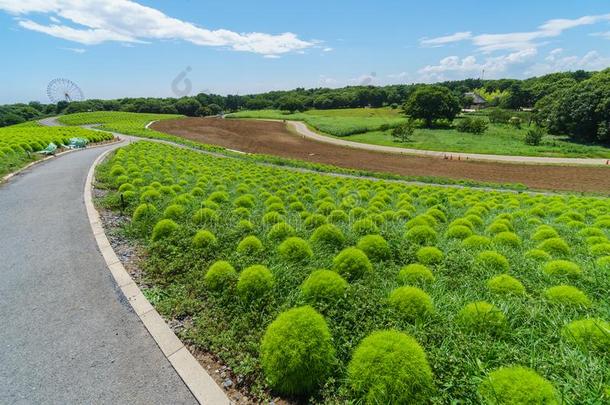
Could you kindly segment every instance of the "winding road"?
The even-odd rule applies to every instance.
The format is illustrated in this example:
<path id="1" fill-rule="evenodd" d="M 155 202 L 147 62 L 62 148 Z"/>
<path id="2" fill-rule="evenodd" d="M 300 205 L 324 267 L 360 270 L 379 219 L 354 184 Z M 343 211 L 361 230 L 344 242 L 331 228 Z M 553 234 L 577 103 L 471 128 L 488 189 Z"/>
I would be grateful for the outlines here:
<path id="1" fill-rule="evenodd" d="M 96 158 L 105 151 L 120 146 L 115 144 L 71 153 L 46 161 L 26 170 L 0 186 L 0 228 L 2 235 L 0 246 L 0 318 L 3 324 L 0 333 L 0 403 L 11 404 L 80 403 L 189 404 L 197 402 L 150 335 L 117 286 L 100 253 L 89 223 L 83 199 L 83 190 L 88 170 Z M 53 125 L 52 119 L 42 124 Z"/>

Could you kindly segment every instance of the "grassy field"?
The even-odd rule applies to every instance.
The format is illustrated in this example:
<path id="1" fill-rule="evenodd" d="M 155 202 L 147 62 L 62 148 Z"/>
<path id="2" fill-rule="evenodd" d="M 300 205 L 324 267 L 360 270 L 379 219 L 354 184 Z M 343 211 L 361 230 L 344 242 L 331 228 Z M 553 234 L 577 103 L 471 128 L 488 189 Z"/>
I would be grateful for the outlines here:
<path id="1" fill-rule="evenodd" d="M 41 156 L 35 153 L 44 149 L 52 142 L 58 147 L 70 143 L 70 139 L 75 137 L 84 138 L 92 142 L 98 142 L 113 139 L 110 134 L 98 132 L 80 128 L 42 127 L 29 123 L 25 123 L 17 125 L 6 127 L 0 129 L 0 177 L 13 172 L 33 161 L 37 160 Z"/>
<path id="2" fill-rule="evenodd" d="M 529 146 L 524 143 L 527 126 L 517 129 L 505 124 L 490 124 L 487 132 L 483 136 L 459 132 L 453 129 L 416 129 L 411 141 L 404 143 L 396 142 L 391 135 L 391 129 L 379 130 L 383 124 L 391 127 L 403 121 L 399 111 L 381 107 L 380 109 L 311 110 L 304 113 L 288 114 L 273 110 L 247 111 L 232 114 L 228 117 L 241 118 L 259 118 L 301 120 L 305 122 L 311 127 L 325 134 L 357 142 L 426 150 L 528 156 L 610 158 L 610 148 L 596 145 L 584 145 L 572 142 L 566 137 L 547 135 L 540 146 Z"/>
<path id="3" fill-rule="evenodd" d="M 182 338 L 218 356 L 234 373 L 233 378 L 260 398 L 295 395 L 312 403 L 494 403 L 497 395 L 519 395 L 523 403 L 594 404 L 610 401 L 610 301 L 610 199 L 546 196 L 407 185 L 296 172 L 241 160 L 219 158 L 165 145 L 140 142 L 120 149 L 97 170 L 98 186 L 109 191 L 98 203 L 117 212 L 126 200 L 125 213 L 131 218 L 120 232 L 146 249 L 144 273 L 145 293 L 163 315 L 183 321 Z M 502 381 L 505 374 L 518 374 L 521 380 Z M 503 369 L 519 365 L 533 370 Z"/>

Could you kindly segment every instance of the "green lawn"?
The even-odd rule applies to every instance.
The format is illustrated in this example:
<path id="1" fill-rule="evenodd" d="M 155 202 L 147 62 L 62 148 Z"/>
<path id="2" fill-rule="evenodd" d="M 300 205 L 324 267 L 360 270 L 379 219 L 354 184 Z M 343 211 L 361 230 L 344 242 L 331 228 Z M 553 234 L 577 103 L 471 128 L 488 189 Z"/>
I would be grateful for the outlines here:
<path id="1" fill-rule="evenodd" d="M 399 110 L 382 108 L 375 109 L 310 110 L 303 113 L 288 114 L 275 110 L 247 111 L 231 114 L 230 118 L 258 118 L 300 120 L 321 133 L 357 142 L 417 149 L 453 152 L 464 152 L 488 154 L 529 156 L 610 158 L 610 148 L 597 145 L 587 145 L 571 142 L 568 137 L 547 135 L 540 146 L 527 146 L 523 141 L 528 126 L 518 129 L 502 124 L 490 124 L 486 134 L 476 135 L 459 132 L 453 129 L 416 129 L 412 141 L 405 143 L 395 142 L 391 135 L 391 129 L 380 130 L 383 124 L 392 127 L 403 120 Z"/>

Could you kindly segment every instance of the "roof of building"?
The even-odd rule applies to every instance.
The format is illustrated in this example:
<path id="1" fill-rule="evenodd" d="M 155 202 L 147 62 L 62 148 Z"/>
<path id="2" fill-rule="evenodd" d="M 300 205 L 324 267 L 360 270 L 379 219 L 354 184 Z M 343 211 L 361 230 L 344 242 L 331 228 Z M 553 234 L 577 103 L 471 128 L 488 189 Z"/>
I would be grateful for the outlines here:
<path id="1" fill-rule="evenodd" d="M 463 95 L 468 96 L 469 96 L 473 98 L 473 104 L 485 104 L 487 101 L 482 97 L 478 94 L 474 92 L 468 92 Z"/>

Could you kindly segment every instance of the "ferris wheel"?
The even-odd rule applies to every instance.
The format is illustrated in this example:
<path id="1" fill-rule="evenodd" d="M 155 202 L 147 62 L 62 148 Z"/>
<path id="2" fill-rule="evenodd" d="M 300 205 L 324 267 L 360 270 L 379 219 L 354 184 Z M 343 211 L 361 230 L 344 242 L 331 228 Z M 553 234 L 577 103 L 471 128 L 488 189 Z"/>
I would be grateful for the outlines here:
<path id="1" fill-rule="evenodd" d="M 82 90 L 75 83 L 70 80 L 61 78 L 57 78 L 52 80 L 47 87 L 47 94 L 52 103 L 57 103 L 61 101 L 71 102 L 74 101 L 82 101 L 84 97 Z"/>

